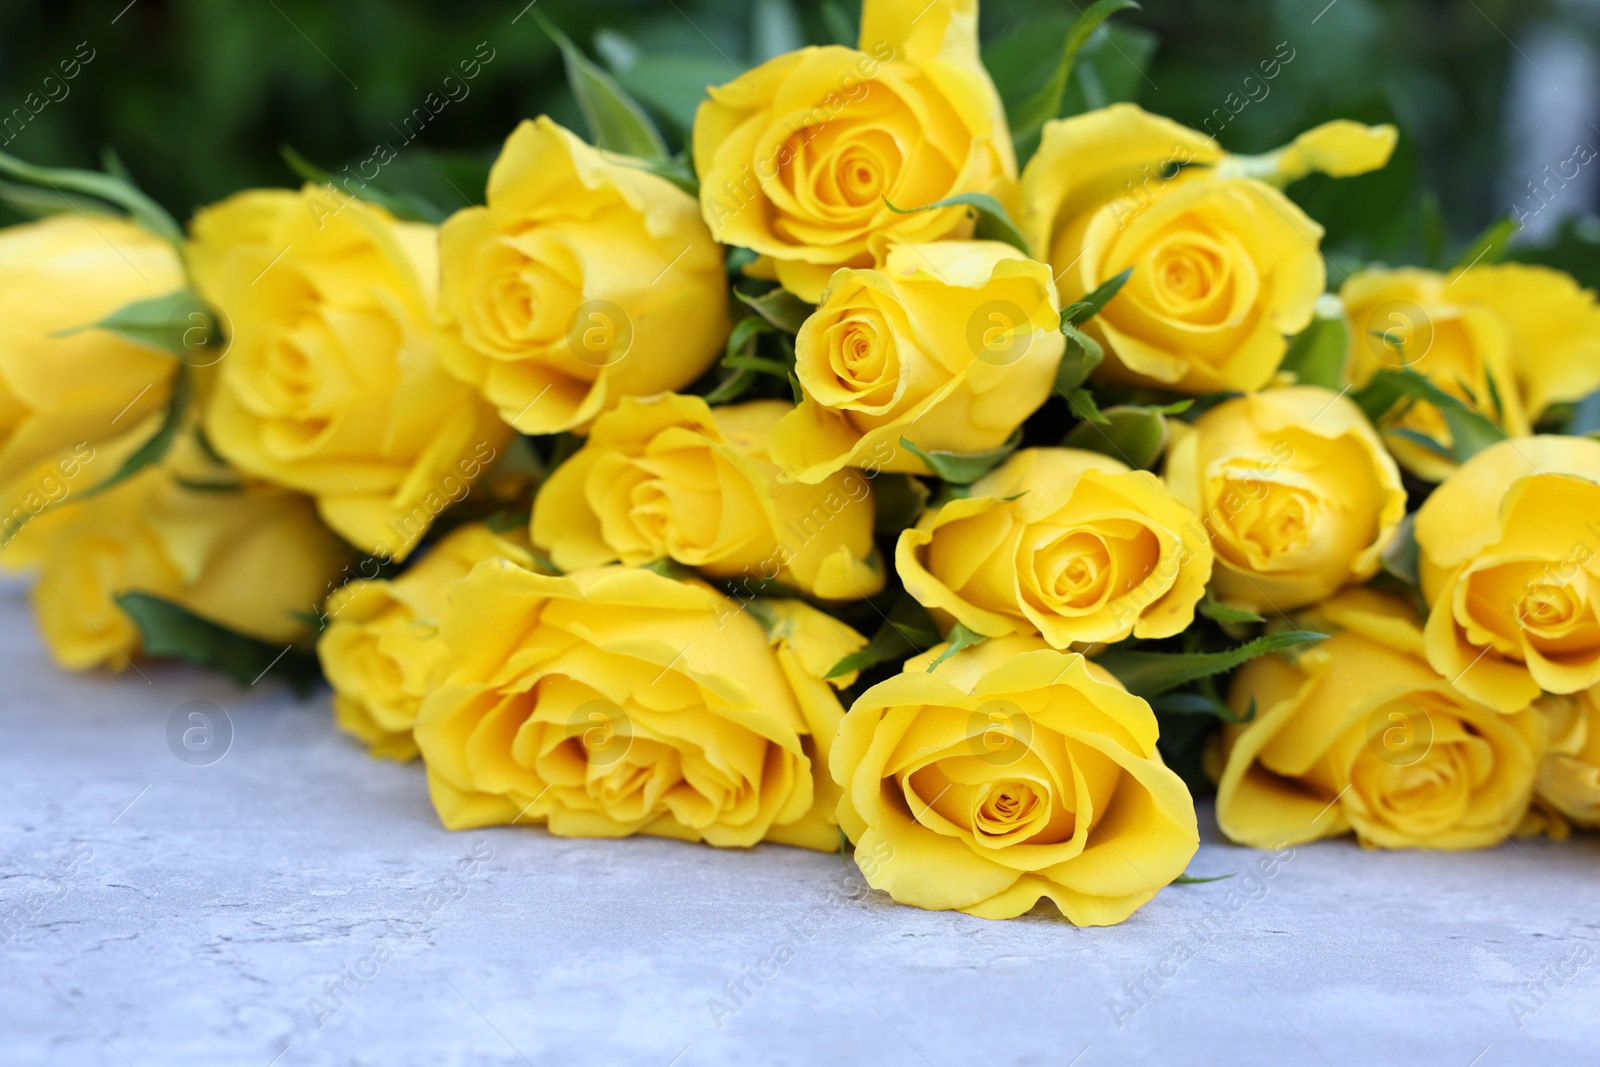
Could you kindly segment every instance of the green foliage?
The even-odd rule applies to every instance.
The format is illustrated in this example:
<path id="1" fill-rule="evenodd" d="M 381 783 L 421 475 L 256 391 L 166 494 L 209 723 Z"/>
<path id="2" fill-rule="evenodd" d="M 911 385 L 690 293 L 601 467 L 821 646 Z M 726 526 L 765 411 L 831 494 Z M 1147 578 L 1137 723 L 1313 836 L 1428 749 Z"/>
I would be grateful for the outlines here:
<path id="1" fill-rule="evenodd" d="M 900 445 L 921 459 L 936 476 L 947 482 L 960 486 L 970 485 L 1011 455 L 1021 443 L 1021 430 L 999 448 L 977 453 L 958 453 L 943 451 L 924 451 L 904 436 L 900 437 Z"/>
<path id="2" fill-rule="evenodd" d="M 1233 669 L 1260 655 L 1325 639 L 1327 635 L 1304 630 L 1287 630 L 1263 636 L 1232 649 L 1215 652 L 1163 652 L 1127 647 L 1126 643 L 1113 647 L 1097 657 L 1096 662 L 1114 674 L 1130 692 L 1149 700 L 1191 682 Z"/>
<path id="3" fill-rule="evenodd" d="M 154 657 L 165 657 L 224 672 L 243 686 L 250 686 L 269 673 L 286 679 L 298 694 L 305 696 L 320 676 L 316 656 L 309 650 L 273 645 L 237 633 L 193 614 L 178 604 L 150 594 L 129 591 L 116 597 L 117 603 L 139 627 L 144 653 Z"/>
<path id="4" fill-rule="evenodd" d="M 955 195 L 932 203 L 916 207 L 900 208 L 884 198 L 884 204 L 895 214 L 908 214 L 957 206 L 967 206 L 977 219 L 973 234 L 974 239 L 1000 241 L 1011 245 L 1024 253 L 1029 253 L 1027 242 L 1001 203 L 988 194 L 974 192 Z"/>

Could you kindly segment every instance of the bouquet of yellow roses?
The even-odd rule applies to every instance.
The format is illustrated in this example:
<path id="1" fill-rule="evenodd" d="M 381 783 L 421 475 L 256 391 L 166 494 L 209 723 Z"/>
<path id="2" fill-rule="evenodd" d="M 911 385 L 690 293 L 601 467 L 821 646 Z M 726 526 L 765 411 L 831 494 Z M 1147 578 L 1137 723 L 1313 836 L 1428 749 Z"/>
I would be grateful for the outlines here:
<path id="1" fill-rule="evenodd" d="M 1333 267 L 1319 249 L 1324 230 L 1283 190 L 1311 174 L 1345 178 L 1386 166 L 1396 130 L 1333 120 L 1264 155 L 1231 155 L 1211 136 L 1124 103 L 1068 115 L 1062 98 L 1082 46 L 1127 0 L 1090 4 L 1037 85 L 1000 87 L 979 58 L 976 0 L 866 0 L 856 44 L 800 48 L 706 90 L 685 152 L 672 156 L 646 110 L 551 24 L 588 137 L 541 116 L 515 127 L 489 173 L 482 204 L 434 216 L 360 172 L 323 173 L 294 156 L 304 187 L 240 192 L 180 225 L 122 173 L 45 169 L 0 153 L 1 197 L 41 218 L 1 232 L 0 561 L 32 573 L 38 625 L 61 667 L 122 669 L 139 657 L 173 657 L 258 680 L 328 681 L 337 724 L 384 757 L 422 760 L 438 816 L 451 828 L 527 822 L 564 836 L 664 835 L 726 848 L 770 841 L 824 850 L 853 846 L 867 882 L 905 903 L 1001 919 L 1051 901 L 1076 925 L 1116 924 L 1183 875 L 1199 841 L 1193 794 L 1216 784 L 1216 822 L 1232 841 L 1269 849 L 1352 832 L 1364 847 L 1469 848 L 1600 823 L 1600 306 L 1564 273 L 1502 262 L 1511 228 L 1492 229 L 1449 270 Z"/>

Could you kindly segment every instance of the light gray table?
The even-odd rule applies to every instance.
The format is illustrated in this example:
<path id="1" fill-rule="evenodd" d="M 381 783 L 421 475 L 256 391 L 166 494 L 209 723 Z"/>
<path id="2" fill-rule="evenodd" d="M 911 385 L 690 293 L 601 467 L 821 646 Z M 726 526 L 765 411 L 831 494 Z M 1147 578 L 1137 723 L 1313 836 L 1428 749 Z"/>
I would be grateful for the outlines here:
<path id="1" fill-rule="evenodd" d="M 67 676 L 52 668 L 34 634 L 20 587 L 0 587 L 0 1062 L 14 1064 L 244 1065 L 643 1064 L 1039 1064 L 1433 1064 L 1596 1063 L 1600 1042 L 1600 840 L 1534 841 L 1473 854 L 1364 853 L 1346 841 L 1303 847 L 1264 878 L 1257 853 L 1220 842 L 1207 806 L 1194 874 L 1242 873 L 1229 881 L 1171 888 L 1119 928 L 1081 931 L 1045 914 L 1002 923 L 902 907 L 866 890 L 840 857 L 770 846 L 739 854 L 657 840 L 566 841 L 529 828 L 446 833 L 431 812 L 420 767 L 374 761 L 333 728 L 324 692 L 301 704 L 269 678 L 249 690 L 180 666 L 144 664 L 119 676 Z M 180 762 L 167 742 L 173 710 L 197 699 L 223 707 L 234 734 L 225 756 L 203 767 Z"/>

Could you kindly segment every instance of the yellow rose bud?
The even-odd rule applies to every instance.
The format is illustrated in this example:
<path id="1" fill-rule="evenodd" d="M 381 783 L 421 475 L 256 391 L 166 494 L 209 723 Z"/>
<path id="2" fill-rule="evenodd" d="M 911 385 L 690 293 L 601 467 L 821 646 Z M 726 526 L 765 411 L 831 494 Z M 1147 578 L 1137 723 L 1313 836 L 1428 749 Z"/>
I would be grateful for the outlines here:
<path id="1" fill-rule="evenodd" d="M 439 230 L 446 366 L 481 392 L 515 428 L 531 435 L 580 430 L 623 397 L 680 389 L 697 379 L 720 354 L 729 329 L 723 254 L 701 221 L 693 198 L 629 159 L 597 150 L 546 117 L 522 122 L 507 140 L 489 175 L 487 206 L 463 209 Z"/>
<path id="2" fill-rule="evenodd" d="M 299 642 L 308 635 L 308 621 L 350 552 L 319 520 L 308 498 L 270 486 L 237 482 L 231 472 L 206 460 L 189 433 L 184 431 L 162 465 L 151 466 L 100 493 L 39 516 L 13 543 L 7 563 L 36 567 L 41 580 L 32 593 L 40 628 L 55 660 L 66 669 L 126 668 L 141 647 L 138 628 L 116 603 L 117 595 L 139 591 L 173 602 L 200 617 L 241 634 L 274 643 Z M 104 449 L 108 470 L 115 470 L 139 442 L 135 440 Z"/>
<path id="3" fill-rule="evenodd" d="M 1535 785 L 1536 800 L 1543 807 L 1551 810 L 1561 819 L 1586 829 L 1600 830 L 1600 689 L 1591 689 L 1569 696 L 1546 696 L 1533 705 L 1545 718 L 1550 738 L 1549 748 L 1540 766 Z M 1564 825 L 1551 836 L 1564 836 Z"/>
<path id="4" fill-rule="evenodd" d="M 1228 700 L 1236 716 L 1255 708 L 1252 721 L 1226 726 L 1212 755 L 1213 766 L 1221 766 L 1216 808 L 1219 827 L 1235 842 L 1261 848 L 1277 848 L 1354 831 L 1363 847 L 1462 849 L 1494 846 L 1516 830 L 1527 809 L 1544 738 L 1542 719 L 1528 708 L 1506 716 L 1470 698 L 1429 666 L 1423 655 L 1423 633 L 1411 608 L 1402 601 L 1367 590 L 1350 590 L 1320 605 L 1298 621 L 1333 636 L 1306 651 L 1257 658 L 1238 670 Z"/>
<path id="5" fill-rule="evenodd" d="M 989 919 L 1022 915 L 1047 896 L 1077 926 L 1120 923 L 1183 872 L 1199 845 L 1191 794 L 1156 752 L 1157 722 L 1149 706 L 1081 655 L 1049 649 L 1040 638 L 1012 636 L 987 641 L 958 653 L 928 673 L 928 665 L 940 648 L 907 662 L 904 672 L 873 687 L 855 701 L 834 740 L 830 769 L 844 790 L 837 814 L 868 883 L 902 902 L 929 909 L 955 909 Z"/>
<path id="6" fill-rule="evenodd" d="M 1441 389 L 1484 414 L 1511 436 L 1524 437 L 1531 431 L 1516 377 L 1518 363 L 1535 360 L 1533 354 L 1519 355 L 1519 344 L 1506 318 L 1495 309 L 1467 299 L 1464 283 L 1479 271 L 1494 271 L 1493 267 L 1481 267 L 1453 280 L 1435 272 L 1411 268 L 1365 271 L 1350 277 L 1340 291 L 1350 322 L 1350 342 L 1346 366 L 1347 379 L 1355 387 L 1365 386 L 1380 370 L 1411 370 L 1426 376 Z M 1397 414 L 1381 420 L 1385 443 L 1405 468 L 1428 481 L 1442 481 L 1457 466 L 1449 454 L 1454 438 L 1438 407 L 1426 401 L 1412 401 Z"/>
<path id="7" fill-rule="evenodd" d="M 1286 149 L 1258 160 L 1226 156 L 1211 138 L 1129 103 L 1046 123 L 1039 150 L 1024 169 L 1022 227 L 1036 256 L 1053 265 L 1064 301 L 1070 304 L 1130 267 L 1133 272 L 1121 291 L 1084 328 L 1107 348 L 1099 374 L 1107 380 L 1194 393 L 1256 390 L 1270 382 L 1287 349 L 1286 337 L 1307 327 L 1326 278 L 1319 246 L 1323 230 L 1271 183 L 1285 183 L 1313 168 L 1348 175 L 1386 162 L 1394 131 L 1339 124 L 1312 131 Z"/>
<path id="8" fill-rule="evenodd" d="M 1572 437 L 1538 436 L 1492 445 L 1463 464 L 1421 506 L 1415 520 L 1422 589 L 1430 610 L 1426 628 L 1428 661 L 1466 695 L 1504 712 L 1519 710 L 1545 691 L 1567 695 L 1600 683 L 1600 514 L 1600 441 Z"/>
<path id="9" fill-rule="evenodd" d="M 112 475 L 115 467 L 95 461 L 97 444 L 125 435 L 149 437 L 169 399 L 177 362 L 173 357 L 101 330 L 83 329 L 127 305 L 167 295 L 184 287 L 181 265 L 173 246 L 124 220 L 107 216 L 92 222 L 77 214 L 61 214 L 0 232 L 0 429 L 0 544 L 44 510 Z"/>
<path id="10" fill-rule="evenodd" d="M 724 86 L 711 88 L 694 119 L 693 150 L 704 218 L 722 243 L 750 248 L 769 257 L 783 287 L 815 304 L 836 268 L 881 266 L 888 244 L 968 237 L 974 227 L 964 206 L 898 215 L 889 208 L 919 208 L 961 193 L 984 192 L 1007 197 L 1017 168 L 1003 107 L 977 52 L 977 0 L 865 0 L 858 48 L 810 47 L 776 57 Z"/>
<path id="11" fill-rule="evenodd" d="M 1217 556 L 1212 586 L 1222 600 L 1263 612 L 1283 612 L 1314 602 L 1347 584 L 1363 582 L 1377 573 L 1381 555 L 1405 518 L 1406 498 L 1399 471 L 1369 422 L 1352 400 L 1319 387 L 1301 386 L 1272 390 L 1219 404 L 1178 435 L 1166 460 L 1165 479 L 1175 498 L 1202 518 Z"/>
<path id="12" fill-rule="evenodd" d="M 343 196 L 330 187 L 309 185 L 300 191 L 250 190 L 200 212 L 193 221 L 189 263 L 199 288 L 231 319 L 233 335 L 205 414 L 206 433 L 219 452 L 243 472 L 313 495 L 322 518 L 348 541 L 367 551 L 404 559 L 442 509 L 460 498 L 509 438 L 509 431 L 475 393 L 439 366 L 433 317 L 437 271 L 436 232 L 431 226 L 397 222 L 381 208 Z"/>
<path id="13" fill-rule="evenodd" d="M 819 308 L 802 326 L 796 341 L 796 371 L 804 396 L 798 408 L 781 420 L 772 432 L 771 453 L 786 475 L 813 484 L 848 466 L 909 473 L 930 473 L 920 458 L 899 443 L 903 436 L 923 451 L 971 453 L 997 449 L 1049 398 L 1066 341 L 1059 331 L 1059 303 L 1048 267 L 999 242 L 948 242 L 926 245 L 900 245 L 890 249 L 883 271 L 843 269 L 832 280 Z"/>
<path id="14" fill-rule="evenodd" d="M 323 615 L 326 625 L 316 650 L 333 691 L 333 706 L 338 725 L 370 746 L 373 755 L 408 761 L 418 753 L 412 733 L 423 698 L 448 675 L 451 662 L 445 642 L 439 638 L 439 621 L 452 587 L 484 559 L 505 558 L 531 570 L 535 564 L 523 538 L 497 534 L 482 524 L 470 524 L 448 534 L 394 580 L 355 578 L 330 595 Z"/>
<path id="15" fill-rule="evenodd" d="M 415 730 L 439 817 L 449 829 L 518 822 L 544 823 L 557 836 L 621 836 L 643 833 L 740 847 L 769 838 L 826 850 L 837 847 L 837 835 L 817 803 L 815 756 L 842 713 L 830 684 L 811 684 L 835 662 L 830 656 L 866 643 L 858 635 L 842 640 L 843 626 L 798 603 L 764 613 L 765 601 L 744 607 L 697 583 L 680 583 L 644 569 L 600 568 L 562 577 L 535 574 L 505 560 L 489 560 L 458 582 L 441 618 L 441 635 L 455 660 L 454 672 L 424 702 Z M 791 612 L 818 616 L 798 624 Z M 758 615 L 774 623 L 770 635 Z"/>
<path id="16" fill-rule="evenodd" d="M 1054 648 L 1126 639 L 1170 637 L 1190 625 L 1211 573 L 1213 554 L 1205 531 L 1194 513 L 1178 504 L 1155 476 L 1093 452 L 1057 448 L 1025 449 L 972 485 L 970 494 L 925 513 L 917 526 L 900 534 L 895 564 L 907 591 L 923 605 L 985 635 L 1039 634 Z"/>
<path id="17" fill-rule="evenodd" d="M 873 542 L 874 512 L 870 482 L 859 470 L 837 471 L 816 485 L 780 482 L 778 467 L 768 458 L 768 438 L 776 422 L 794 408 L 776 399 L 712 408 L 700 397 L 665 394 L 645 400 L 625 398 L 619 407 L 596 420 L 587 444 L 552 473 L 537 495 L 532 518 L 532 538 L 561 569 L 569 571 L 617 562 L 635 565 L 670 558 L 717 578 L 742 579 L 749 587 L 773 580 L 825 599 L 852 600 L 876 594 L 884 584 L 883 566 Z"/>

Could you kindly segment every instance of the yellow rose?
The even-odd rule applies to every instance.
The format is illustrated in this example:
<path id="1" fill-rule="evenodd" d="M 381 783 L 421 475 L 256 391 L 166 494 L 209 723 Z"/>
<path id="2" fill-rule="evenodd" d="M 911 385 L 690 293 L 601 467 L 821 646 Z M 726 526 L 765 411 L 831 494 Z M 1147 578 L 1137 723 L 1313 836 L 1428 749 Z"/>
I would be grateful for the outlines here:
<path id="1" fill-rule="evenodd" d="M 1285 338 L 1307 327 L 1326 278 L 1318 246 L 1324 231 L 1265 177 L 1282 185 L 1314 168 L 1347 175 L 1384 164 L 1393 145 L 1393 128 L 1371 130 L 1344 122 L 1303 134 L 1295 144 L 1259 161 L 1227 156 L 1210 137 L 1126 103 L 1045 124 L 1039 150 L 1024 169 L 1022 227 L 1036 256 L 1053 265 L 1064 302 L 1073 302 L 1131 267 L 1126 286 L 1084 328 L 1107 349 L 1099 374 L 1108 380 L 1194 393 L 1256 390 L 1270 382 L 1288 348 Z"/>
<path id="2" fill-rule="evenodd" d="M 1354 831 L 1363 847 L 1461 849 L 1494 846 L 1516 830 L 1527 809 L 1544 738 L 1543 722 L 1532 709 L 1504 715 L 1463 695 L 1423 659 L 1423 631 L 1407 603 L 1369 590 L 1349 590 L 1323 603 L 1298 621 L 1333 636 L 1294 657 L 1267 655 L 1244 665 L 1235 676 L 1228 701 L 1234 714 L 1245 715 L 1254 703 L 1253 721 L 1226 726 L 1212 755 L 1213 769 L 1221 765 L 1216 810 L 1219 826 L 1233 841 L 1259 848 L 1276 848 Z"/>
<path id="3" fill-rule="evenodd" d="M 1453 300 L 1488 311 L 1500 319 L 1509 337 L 1512 369 L 1528 422 L 1537 422 L 1552 403 L 1578 401 L 1600 388 L 1600 311 L 1594 291 L 1581 288 L 1570 275 L 1542 266 L 1509 263 L 1475 267 L 1458 276 L 1448 289 Z"/>
<path id="4" fill-rule="evenodd" d="M 776 57 L 726 85 L 710 89 L 694 120 L 693 151 L 703 214 L 718 240 L 767 255 L 783 287 L 815 304 L 836 268 L 881 266 L 888 244 L 966 237 L 973 232 L 968 210 L 960 206 L 896 215 L 884 202 L 901 209 L 919 208 L 961 193 L 982 192 L 1007 196 L 1017 167 L 1003 107 L 978 54 L 977 0 L 865 0 L 858 48 L 810 47 Z"/>
<path id="5" fill-rule="evenodd" d="M 972 485 L 970 495 L 926 512 L 916 527 L 901 532 L 895 564 L 907 591 L 922 604 L 984 635 L 1039 634 L 1054 648 L 1126 639 L 1171 637 L 1190 625 L 1211 573 L 1213 552 L 1196 515 L 1176 502 L 1155 476 L 1093 452 L 1057 448 L 1025 449 Z"/>
<path id="6" fill-rule="evenodd" d="M 140 592 L 163 598 L 227 629 L 272 643 L 296 643 L 308 635 L 308 620 L 349 555 L 347 547 L 319 522 L 308 498 L 269 486 L 236 482 L 233 473 L 205 458 L 189 433 L 182 433 L 163 464 L 151 466 L 100 493 L 40 515 L 12 544 L 7 563 L 36 568 L 41 580 L 32 592 L 39 626 L 58 664 L 76 671 L 102 665 L 118 671 L 128 666 L 141 645 L 138 627 L 115 602 L 119 593 Z M 135 440 L 103 449 L 108 470 L 116 469 L 139 442 Z"/>
<path id="7" fill-rule="evenodd" d="M 1536 799 L 1542 807 L 1552 810 L 1562 819 L 1585 829 L 1600 830 L 1600 687 L 1569 696 L 1552 696 L 1541 699 L 1533 706 L 1545 717 L 1551 741 L 1535 782 Z M 1552 836 L 1565 836 L 1565 828 L 1562 824 Z"/>
<path id="8" fill-rule="evenodd" d="M 892 247 L 882 271 L 846 269 L 835 275 L 818 310 L 805 321 L 796 340 L 796 371 L 804 396 L 798 408 L 780 421 L 771 434 L 771 455 L 789 477 L 816 484 L 848 465 L 908 473 L 930 473 L 920 458 L 899 444 L 903 436 L 923 451 L 971 453 L 997 449 L 1049 398 L 1066 341 L 1059 331 L 1059 304 L 1049 268 L 999 242 L 950 242 Z"/>
<path id="9" fill-rule="evenodd" d="M 1519 363 L 1536 361 L 1531 352 L 1524 355 L 1508 320 L 1497 310 L 1468 299 L 1465 283 L 1480 271 L 1498 273 L 1498 268 L 1485 266 L 1453 280 L 1439 273 L 1412 268 L 1364 271 L 1350 277 L 1340 291 L 1350 321 L 1350 341 L 1346 365 L 1347 381 L 1359 389 L 1381 370 L 1411 370 L 1426 376 L 1439 388 L 1481 412 L 1514 437 L 1530 434 L 1530 422 L 1522 402 L 1516 374 Z M 1455 439 L 1437 407 L 1427 401 L 1413 401 L 1380 420 L 1386 443 L 1399 462 L 1422 479 L 1438 482 L 1457 466 L 1449 453 Z"/>
<path id="10" fill-rule="evenodd" d="M 170 397 L 176 359 L 102 330 L 79 330 L 132 303 L 167 295 L 185 286 L 181 266 L 173 246 L 126 221 L 108 216 L 92 222 L 75 213 L 0 230 L 0 528 L 0 544 L 47 507 L 110 476 L 116 468 L 95 460 L 95 445 L 125 435 L 149 437 Z"/>
<path id="11" fill-rule="evenodd" d="M 508 139 L 489 176 L 487 206 L 463 209 L 441 226 L 440 247 L 446 365 L 480 391 L 512 426 L 529 435 L 582 429 L 624 397 L 680 389 L 697 379 L 720 354 L 729 326 L 723 253 L 701 221 L 693 197 L 624 158 L 597 150 L 546 117 L 521 123 Z"/>
<path id="12" fill-rule="evenodd" d="M 816 485 L 779 482 L 777 466 L 769 460 L 767 439 L 777 421 L 793 408 L 787 402 L 768 400 L 712 408 L 700 397 L 665 394 L 645 400 L 625 398 L 619 407 L 596 420 L 587 444 L 552 473 L 535 498 L 531 536 L 559 568 L 569 571 L 620 561 L 633 566 L 668 557 L 718 578 L 742 578 L 747 582 L 777 581 L 825 599 L 852 600 L 876 594 L 884 584 L 883 566 L 873 542 L 874 512 L 870 482 L 860 471 L 838 471 Z"/>
<path id="13" fill-rule="evenodd" d="M 747 610 L 698 583 L 680 583 L 646 570 L 609 567 L 558 577 L 535 574 L 504 560 L 489 560 L 458 582 L 441 618 L 441 635 L 455 660 L 454 672 L 424 702 L 415 730 L 436 808 L 449 829 L 518 822 L 544 823 L 554 835 L 616 837 L 639 833 L 706 841 L 718 846 L 749 846 L 765 839 L 831 851 L 838 843 L 832 814 L 818 803 L 832 799 L 820 786 L 825 752 L 842 713 L 832 687 L 818 676 L 866 642 L 858 633 L 799 602 L 757 601 Z"/>
<path id="14" fill-rule="evenodd" d="M 191 269 L 199 288 L 232 320 L 232 339 L 205 414 L 205 430 L 217 450 L 242 472 L 311 494 L 323 519 L 347 540 L 365 550 L 404 559 L 439 513 L 462 495 L 509 438 L 509 431 L 475 393 L 440 367 L 433 321 L 437 267 L 435 228 L 397 221 L 380 208 L 309 184 L 303 191 L 247 190 L 198 214 L 192 224 Z"/>
<path id="15" fill-rule="evenodd" d="M 1538 436 L 1492 445 L 1463 464 L 1421 506 L 1415 520 L 1422 590 L 1430 609 L 1427 628 L 1427 659 L 1466 695 L 1505 712 L 1521 709 L 1545 691 L 1570 695 L 1600 681 L 1600 441 L 1572 437 Z"/>
<path id="16" fill-rule="evenodd" d="M 903 673 L 874 686 L 854 702 L 834 740 L 831 770 L 845 791 L 838 808 L 839 824 L 856 846 L 867 882 L 903 903 L 930 909 L 955 909 L 986 918 L 1010 918 L 1028 911 L 1046 896 L 1077 926 L 1120 923 L 1181 873 L 1199 846 L 1191 794 L 1156 752 L 1157 722 L 1146 701 L 1127 693 L 1107 672 L 1077 654 L 1051 650 L 1040 638 L 1015 636 L 990 640 L 958 653 L 928 674 L 927 667 L 940 648 L 908 661 Z"/>
<path id="17" fill-rule="evenodd" d="M 429 549 L 425 555 L 392 580 L 355 578 L 329 596 L 324 618 L 328 622 L 316 649 L 333 693 L 334 714 L 340 727 L 369 745 L 373 754 L 407 761 L 418 754 L 412 733 L 423 698 L 447 676 L 451 662 L 446 645 L 439 637 L 439 621 L 452 587 L 484 559 L 504 558 L 530 569 L 535 563 L 522 538 L 498 535 L 482 524 L 470 524 L 450 533 Z"/>
<path id="18" fill-rule="evenodd" d="M 1212 585 L 1221 599 L 1259 611 L 1283 612 L 1311 603 L 1346 585 L 1371 579 L 1406 513 L 1406 498 L 1399 471 L 1372 427 L 1355 403 L 1326 389 L 1304 386 L 1272 390 L 1218 404 L 1178 436 L 1166 459 L 1165 478 L 1176 500 L 1198 514 L 1211 536 L 1217 559 Z"/>

